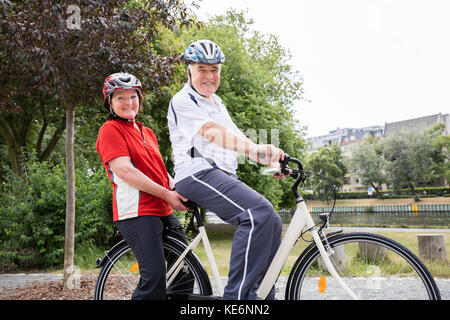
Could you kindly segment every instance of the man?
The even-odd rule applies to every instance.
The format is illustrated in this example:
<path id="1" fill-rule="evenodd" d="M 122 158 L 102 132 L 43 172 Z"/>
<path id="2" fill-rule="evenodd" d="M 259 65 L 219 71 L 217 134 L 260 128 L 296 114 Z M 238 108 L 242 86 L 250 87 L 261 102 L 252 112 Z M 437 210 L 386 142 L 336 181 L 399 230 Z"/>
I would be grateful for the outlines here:
<path id="1" fill-rule="evenodd" d="M 220 84 L 221 66 L 225 59 L 224 55 L 216 44 L 208 40 L 200 40 L 190 44 L 183 55 L 187 64 L 188 83 L 171 100 L 168 112 L 168 122 L 173 152 L 175 176 L 174 180 L 176 189 L 179 194 L 193 201 L 216 214 L 225 221 L 238 226 L 233 239 L 228 283 L 225 288 L 224 299 L 256 299 L 256 292 L 269 265 L 280 244 L 282 227 L 281 220 L 268 200 L 239 180 L 236 175 L 237 163 L 237 153 L 243 154 L 253 160 L 266 165 L 279 166 L 279 160 L 284 160 L 284 151 L 272 145 L 258 145 L 249 140 L 235 125 L 221 99 L 215 94 Z M 274 298 L 274 289 L 268 297 Z"/>

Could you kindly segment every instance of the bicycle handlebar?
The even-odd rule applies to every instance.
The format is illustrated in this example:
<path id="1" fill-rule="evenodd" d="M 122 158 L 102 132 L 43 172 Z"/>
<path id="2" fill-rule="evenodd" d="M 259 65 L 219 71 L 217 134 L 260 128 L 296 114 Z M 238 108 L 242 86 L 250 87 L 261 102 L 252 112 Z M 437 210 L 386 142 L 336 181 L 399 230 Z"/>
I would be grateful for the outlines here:
<path id="1" fill-rule="evenodd" d="M 295 158 L 291 158 L 288 154 L 285 154 L 284 160 L 280 160 L 280 163 L 281 167 L 280 171 L 284 174 L 301 173 L 303 170 L 303 165 L 301 161 Z M 294 163 L 297 165 L 298 169 L 296 170 L 291 169 L 287 166 L 290 162 Z"/>
<path id="2" fill-rule="evenodd" d="M 306 178 L 303 168 L 303 164 L 300 160 L 291 157 L 286 153 L 284 159 L 279 161 L 280 163 L 280 168 L 270 168 L 266 169 L 261 173 L 266 174 L 270 174 L 275 175 L 273 174 L 281 173 L 289 176 L 296 180 L 292 187 L 292 191 L 293 191 L 296 198 L 296 203 L 303 201 L 302 197 L 299 194 L 297 189 L 300 183 L 305 182 Z M 294 163 L 297 167 L 297 169 L 293 169 L 288 166 L 289 163 Z"/>
<path id="3" fill-rule="evenodd" d="M 292 158 L 289 155 L 285 154 L 285 159 L 280 161 L 281 166 L 280 171 L 285 174 L 289 174 L 292 178 L 297 179 L 291 188 L 296 198 L 296 203 L 302 202 L 303 198 L 299 195 L 298 191 L 298 187 L 300 183 L 304 183 L 306 180 L 306 172 L 304 171 L 302 162 L 298 159 Z M 336 191 L 334 187 L 330 181 L 325 176 L 315 173 L 309 172 L 318 176 L 322 179 L 326 181 L 332 188 L 333 193 L 334 197 L 334 201 L 333 206 L 330 212 L 326 216 L 322 217 L 323 223 L 322 228 L 328 225 L 328 221 L 333 213 L 336 201 Z M 292 169 L 288 167 L 288 163 L 295 163 L 299 169 Z"/>
<path id="4" fill-rule="evenodd" d="M 306 178 L 306 176 L 303 169 L 303 163 L 299 160 L 295 158 L 291 158 L 288 154 L 285 154 L 284 160 L 280 160 L 281 167 L 280 169 L 281 173 L 285 174 L 289 174 L 293 179 L 296 179 L 296 181 L 292 186 L 291 188 L 296 198 L 296 203 L 303 201 L 303 198 L 299 195 L 298 191 L 298 187 L 300 183 L 305 182 Z M 297 165 L 297 169 L 292 169 L 288 167 L 288 163 L 293 163 Z"/>

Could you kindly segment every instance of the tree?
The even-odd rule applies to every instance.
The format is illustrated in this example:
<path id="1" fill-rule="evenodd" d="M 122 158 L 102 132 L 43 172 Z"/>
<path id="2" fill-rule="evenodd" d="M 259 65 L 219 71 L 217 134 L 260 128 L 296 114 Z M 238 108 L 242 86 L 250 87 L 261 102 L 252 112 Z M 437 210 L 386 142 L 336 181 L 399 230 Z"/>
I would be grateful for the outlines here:
<path id="1" fill-rule="evenodd" d="M 425 135 L 422 130 L 417 132 L 404 132 L 399 134 L 386 137 L 382 142 L 383 156 L 387 162 L 386 171 L 386 175 L 394 190 L 398 190 L 404 187 L 410 188 L 413 198 L 417 201 L 420 199 L 416 193 L 415 188 L 420 185 L 432 184 L 438 176 L 434 169 L 435 163 L 433 159 L 434 149 L 429 136 Z"/>
<path id="2" fill-rule="evenodd" d="M 348 161 L 349 165 L 348 166 L 354 174 L 361 178 L 361 184 L 365 186 L 372 186 L 376 192 L 378 198 L 380 198 L 380 193 L 381 185 L 386 182 L 386 177 L 384 173 L 384 169 L 386 165 L 386 162 L 382 155 L 380 147 L 380 141 L 373 137 L 368 137 L 361 142 L 352 150 L 351 155 Z"/>
<path id="3" fill-rule="evenodd" d="M 64 265 L 66 271 L 64 277 L 66 285 L 71 273 L 67 272 L 73 264 L 74 248 L 75 193 L 73 144 L 75 108 L 91 104 L 98 100 L 101 84 L 105 76 L 114 72 L 123 71 L 139 74 L 147 89 L 159 93 L 159 87 L 168 81 L 173 73 L 173 66 L 177 61 L 177 55 L 161 56 L 154 50 L 152 44 L 160 27 L 172 29 L 179 25 L 186 26 L 192 25 L 194 21 L 187 15 L 187 8 L 182 1 L 108 1 L 104 0 L 63 2 L 42 0 L 29 2 L 17 1 L 1 1 L 0 6 L 0 44 L 0 92 L 1 100 L 0 109 L 10 114 L 14 113 L 23 115 L 37 112 L 43 101 L 57 114 L 63 118 L 65 110 L 67 182 L 66 213 L 66 239 Z M 8 147 L 8 151 L 14 152 L 16 146 L 11 141 L 4 125 L 0 125 Z M 12 167 L 16 166 L 14 156 L 10 156 Z M 23 130 L 26 136 L 26 126 Z"/>
<path id="4" fill-rule="evenodd" d="M 21 110 L 0 110 L 0 134 L 4 140 L 8 150 L 7 153 L 10 167 L 16 175 L 22 175 L 22 162 L 27 160 L 31 157 L 35 158 L 40 162 L 48 159 L 57 146 L 58 142 L 63 135 L 66 123 L 64 114 L 57 113 L 47 104 L 45 100 L 35 101 L 31 99 L 18 99 L 17 103 L 21 106 Z"/>
<path id="5" fill-rule="evenodd" d="M 443 183 L 450 181 L 450 134 L 444 135 L 445 125 L 444 123 L 437 123 L 425 131 L 426 136 L 429 137 L 432 143 L 434 150 L 432 157 L 435 164 L 432 169 L 439 175 L 445 179 Z"/>
<path id="6" fill-rule="evenodd" d="M 330 180 L 335 189 L 339 190 L 342 185 L 343 178 L 347 171 L 343 158 L 340 146 L 336 144 L 332 144 L 330 147 L 324 146 L 320 148 L 315 152 L 311 153 L 307 158 L 306 169 L 308 170 L 326 177 Z M 328 200 L 331 195 L 330 193 L 330 188 L 326 181 L 314 175 L 311 180 L 311 183 L 318 197 L 323 200 Z"/>

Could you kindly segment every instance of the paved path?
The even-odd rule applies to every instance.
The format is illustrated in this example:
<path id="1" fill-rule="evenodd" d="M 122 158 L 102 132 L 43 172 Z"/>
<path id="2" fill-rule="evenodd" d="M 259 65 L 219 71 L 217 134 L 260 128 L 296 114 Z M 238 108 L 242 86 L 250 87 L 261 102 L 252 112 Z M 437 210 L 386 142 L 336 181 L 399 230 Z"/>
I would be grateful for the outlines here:
<path id="1" fill-rule="evenodd" d="M 34 281 L 46 282 L 51 281 L 57 281 L 63 279 L 63 274 L 39 273 L 18 273 L 16 274 L 0 274 L 0 292 L 4 288 L 10 288 L 27 285 Z"/>
<path id="2" fill-rule="evenodd" d="M 9 288 L 27 285 L 33 281 L 55 281 L 63 279 L 63 274 L 41 273 L 32 273 L 30 274 L 21 273 L 17 274 L 0 274 L 0 291 L 5 288 Z M 346 231 L 359 231 L 374 232 L 378 231 L 389 232 L 408 232 L 431 233 L 446 233 L 450 232 L 450 229 L 427 229 L 405 228 L 387 228 L 365 227 L 341 227 Z M 442 299 L 450 300 L 450 279 L 437 278 L 436 281 L 441 293 Z M 285 288 L 287 280 L 287 277 L 280 277 L 276 285 L 277 291 L 276 298 L 283 301 L 285 294 Z M 222 276 L 222 282 L 226 285 L 227 278 Z M 328 230 L 341 229 L 338 227 L 332 227 Z M 214 281 L 212 278 L 211 282 L 214 287 Z"/>
<path id="3" fill-rule="evenodd" d="M 64 276 L 61 274 L 37 273 L 38 274 L 26 274 L 23 273 L 19 274 L 0 274 L 0 293 L 5 288 L 20 287 L 28 284 L 34 281 L 52 281 L 61 280 Z M 446 300 L 450 300 L 450 279 L 437 278 L 436 281 L 441 293 L 442 299 Z M 279 300 L 284 300 L 287 277 L 280 277 L 277 282 L 276 286 L 277 290 L 276 297 Z M 399 280 L 406 292 L 414 292 L 412 282 L 408 282 L 406 278 L 401 280 Z M 213 279 L 211 279 L 211 283 L 213 286 L 214 293 L 216 294 L 216 286 Z M 222 283 L 225 285 L 227 281 L 227 277 L 221 277 Z"/>
<path id="4" fill-rule="evenodd" d="M 407 279 L 403 278 L 398 278 L 397 277 L 398 281 L 390 279 L 388 280 L 395 289 L 397 286 L 402 288 L 404 292 L 408 293 L 414 293 L 414 284 L 418 284 L 416 280 L 411 281 Z M 442 300 L 450 300 L 450 279 L 440 279 L 435 279 L 441 294 Z M 277 300 L 285 300 L 285 290 L 288 277 L 284 276 L 279 278 L 276 284 L 276 290 L 277 288 L 276 297 Z M 317 292 L 318 290 L 316 286 L 312 290 L 310 297 L 314 297 L 315 294 L 322 300 L 321 294 Z M 211 282 L 213 289 L 214 294 L 216 294 L 216 286 L 212 277 Z M 367 279 L 362 280 L 360 279 L 353 279 L 352 282 L 360 281 L 364 281 L 364 286 L 366 285 Z M 227 279 L 226 277 L 221 277 L 223 285 L 226 285 Z M 389 292 L 386 292 L 385 297 L 389 300 Z M 391 298 L 394 299 L 399 299 L 397 295 Z M 344 296 L 343 299 L 349 299 Z M 405 297 L 406 301 L 409 298 Z"/>

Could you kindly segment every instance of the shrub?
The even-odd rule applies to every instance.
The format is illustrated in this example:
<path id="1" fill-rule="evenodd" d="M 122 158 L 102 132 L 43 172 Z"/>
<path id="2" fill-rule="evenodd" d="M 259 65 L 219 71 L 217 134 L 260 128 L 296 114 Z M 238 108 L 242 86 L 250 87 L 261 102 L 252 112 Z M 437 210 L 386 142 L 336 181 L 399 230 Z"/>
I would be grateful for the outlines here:
<path id="1" fill-rule="evenodd" d="M 63 262 L 66 202 L 66 183 L 65 166 L 61 164 L 53 164 L 49 162 L 27 164 L 24 176 L 18 177 L 9 172 L 0 188 L 0 254 L 0 268 L 5 269 L 18 268 L 22 269 L 43 268 L 61 266 Z M 115 226 L 112 222 L 112 188 L 103 169 L 95 171 L 89 170 L 82 160 L 76 167 L 76 210 L 75 243 L 108 246 L 114 241 Z"/>
<path id="2" fill-rule="evenodd" d="M 419 197 L 430 196 L 446 196 L 450 194 L 450 187 L 423 187 L 419 188 L 415 188 L 416 193 Z M 412 197 L 410 189 L 400 189 L 395 192 L 395 194 L 393 190 L 385 190 L 379 192 L 382 197 L 386 199 L 401 198 L 407 198 Z M 364 199 L 369 198 L 368 191 L 354 191 L 352 192 L 341 192 L 337 193 L 337 199 Z M 376 195 L 375 191 L 371 196 L 373 199 Z"/>
<path id="3" fill-rule="evenodd" d="M 24 268 L 40 267 L 44 265 L 55 265 L 63 254 L 64 243 L 65 191 L 64 171 L 59 165 L 51 166 L 46 163 L 42 164 L 35 163 L 27 166 L 24 176 L 18 177 L 13 174 L 9 173 L 2 185 L 0 215 L 1 236 L 0 245 L 0 257 L 3 265 L 15 265 Z"/>

